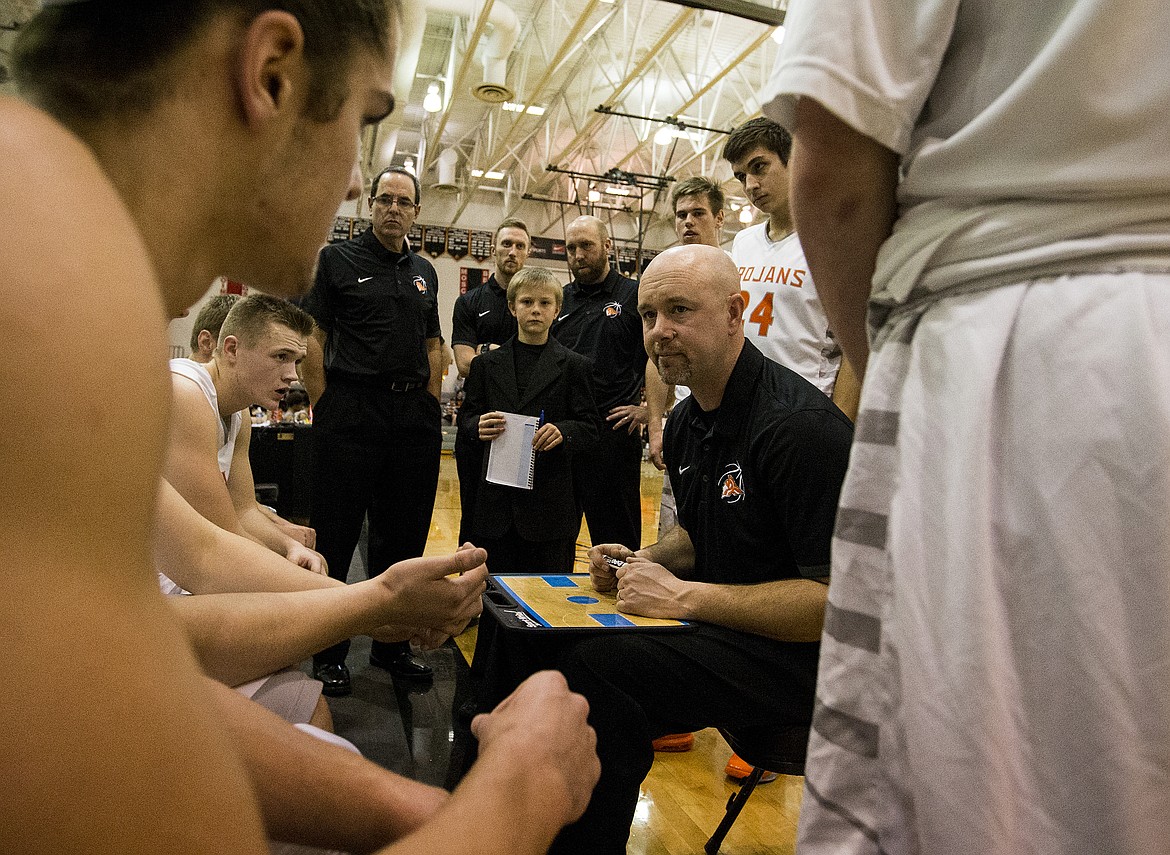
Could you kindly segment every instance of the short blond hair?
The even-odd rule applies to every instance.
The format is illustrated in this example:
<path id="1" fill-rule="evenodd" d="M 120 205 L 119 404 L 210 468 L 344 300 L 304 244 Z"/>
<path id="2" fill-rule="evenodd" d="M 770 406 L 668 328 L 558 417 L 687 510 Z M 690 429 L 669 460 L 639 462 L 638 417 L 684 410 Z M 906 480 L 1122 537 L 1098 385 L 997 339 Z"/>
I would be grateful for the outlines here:
<path id="1" fill-rule="evenodd" d="M 254 347 L 267 332 L 270 325 L 275 324 L 289 328 L 297 335 L 307 339 L 314 331 L 314 322 L 312 317 L 295 305 L 284 299 L 260 293 L 254 293 L 234 304 L 225 319 L 221 328 L 217 348 L 221 350 L 227 336 L 234 336 L 247 347 Z"/>
<path id="2" fill-rule="evenodd" d="M 544 288 L 550 290 L 555 294 L 556 304 L 559 310 L 563 300 L 563 287 L 554 274 L 545 268 L 535 267 L 524 267 L 515 274 L 509 283 L 506 293 L 507 301 L 510 307 L 514 305 L 518 295 L 522 289 L 530 290 Z"/>

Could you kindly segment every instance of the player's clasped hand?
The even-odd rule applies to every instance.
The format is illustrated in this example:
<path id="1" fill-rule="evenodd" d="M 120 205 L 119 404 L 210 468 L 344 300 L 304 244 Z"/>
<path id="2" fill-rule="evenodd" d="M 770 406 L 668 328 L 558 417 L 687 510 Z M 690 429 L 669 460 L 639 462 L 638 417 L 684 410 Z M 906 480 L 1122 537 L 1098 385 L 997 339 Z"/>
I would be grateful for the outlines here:
<path id="1" fill-rule="evenodd" d="M 600 764 L 596 752 L 596 734 L 587 722 L 589 706 L 584 697 L 569 690 L 564 677 L 556 671 L 543 671 L 531 676 L 489 714 L 478 715 L 471 723 L 472 734 L 478 739 L 481 762 L 490 757 L 503 757 L 510 763 L 521 757 L 531 780 L 539 782 L 540 792 L 548 796 L 548 810 L 563 810 L 558 826 L 579 819 L 587 806 L 600 774 Z"/>

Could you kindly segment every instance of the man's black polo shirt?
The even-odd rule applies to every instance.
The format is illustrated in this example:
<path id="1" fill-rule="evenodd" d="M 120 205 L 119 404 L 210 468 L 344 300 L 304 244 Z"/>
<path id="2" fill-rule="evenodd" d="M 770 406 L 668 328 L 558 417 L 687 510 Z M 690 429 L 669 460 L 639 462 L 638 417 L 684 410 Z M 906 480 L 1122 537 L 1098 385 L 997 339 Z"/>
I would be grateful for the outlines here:
<path id="1" fill-rule="evenodd" d="M 821 578 L 829 576 L 830 545 L 839 495 L 846 469 L 853 430 L 848 418 L 819 390 L 794 372 L 765 358 L 750 342 L 745 342 L 716 413 L 704 414 L 692 395 L 675 409 L 668 420 L 664 437 L 664 456 L 676 500 L 679 524 L 688 532 L 695 550 L 696 568 L 679 576 L 694 581 L 749 584 L 794 577 Z"/>
<path id="2" fill-rule="evenodd" d="M 360 375 L 380 375 L 391 381 L 427 384 L 431 375 L 425 340 L 440 337 L 437 276 L 430 262 L 407 249 L 402 254 L 389 251 L 376 238 L 370 229 L 355 238 L 321 249 L 315 283 L 303 302 L 303 307 L 328 334 L 324 357 L 326 373 L 339 371 Z"/>
<path id="3" fill-rule="evenodd" d="M 643 343 L 641 322 L 637 309 L 637 283 L 621 275 L 612 266 L 608 275 L 600 284 L 584 285 L 574 281 L 565 287 L 562 308 L 550 331 L 561 344 L 590 359 L 593 367 L 594 391 L 599 410 L 603 417 L 615 406 L 639 403 L 647 358 Z"/>
<path id="4" fill-rule="evenodd" d="M 475 348 L 482 344 L 502 344 L 517 334 L 517 323 L 507 305 L 506 290 L 501 287 L 493 273 L 485 283 L 459 296 L 455 303 L 452 319 L 452 345 L 461 344 Z"/>

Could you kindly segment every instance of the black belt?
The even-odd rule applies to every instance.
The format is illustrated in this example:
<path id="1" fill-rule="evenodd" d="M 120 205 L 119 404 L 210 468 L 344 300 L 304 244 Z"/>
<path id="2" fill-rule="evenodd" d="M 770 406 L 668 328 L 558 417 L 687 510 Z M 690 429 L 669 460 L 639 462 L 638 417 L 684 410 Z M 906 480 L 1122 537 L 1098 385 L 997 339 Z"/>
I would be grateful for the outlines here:
<path id="1" fill-rule="evenodd" d="M 406 392 L 421 388 L 425 385 L 420 382 L 401 382 L 393 381 L 388 386 L 389 390 L 395 392 Z"/>
<path id="2" fill-rule="evenodd" d="M 406 392 L 422 388 L 427 384 L 419 381 L 397 381 L 380 374 L 365 375 L 339 371 L 327 373 L 326 380 L 327 384 L 334 383 L 348 384 L 365 388 L 396 392 Z"/>

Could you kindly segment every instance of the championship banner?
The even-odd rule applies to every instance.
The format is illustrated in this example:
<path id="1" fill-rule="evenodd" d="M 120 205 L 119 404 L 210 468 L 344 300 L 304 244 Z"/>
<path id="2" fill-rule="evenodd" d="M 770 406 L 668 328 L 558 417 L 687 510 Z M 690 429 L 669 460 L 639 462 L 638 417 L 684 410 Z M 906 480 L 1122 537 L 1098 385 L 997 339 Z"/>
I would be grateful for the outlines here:
<path id="1" fill-rule="evenodd" d="M 446 251 L 447 237 L 447 227 L 427 225 L 423 227 L 423 235 L 422 244 L 424 251 L 433 258 L 437 258 Z"/>
<path id="2" fill-rule="evenodd" d="M 352 218 L 338 216 L 335 220 L 329 239 L 329 243 L 334 243 L 349 239 L 351 236 L 351 230 Z"/>
<path id="3" fill-rule="evenodd" d="M 468 254 L 470 233 L 468 229 L 456 228 L 450 228 L 447 233 L 447 239 L 446 248 L 447 252 L 454 260 L 460 261 Z"/>
<path id="4" fill-rule="evenodd" d="M 406 236 L 412 251 L 418 252 L 422 249 L 423 235 L 423 226 L 415 221 L 410 227 Z"/>
<path id="5" fill-rule="evenodd" d="M 481 263 L 493 255 L 494 246 L 493 248 L 494 237 L 492 232 L 481 230 L 472 230 L 470 238 L 470 248 L 471 256 Z"/>

